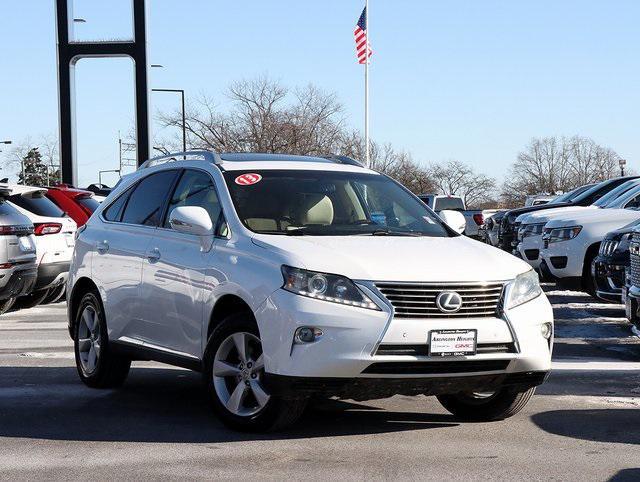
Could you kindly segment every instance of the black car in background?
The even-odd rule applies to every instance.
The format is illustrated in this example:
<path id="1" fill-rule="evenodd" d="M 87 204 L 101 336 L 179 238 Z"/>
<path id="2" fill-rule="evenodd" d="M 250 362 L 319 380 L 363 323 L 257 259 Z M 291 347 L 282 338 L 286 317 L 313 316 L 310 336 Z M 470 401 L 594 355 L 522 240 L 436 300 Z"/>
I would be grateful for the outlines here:
<path id="1" fill-rule="evenodd" d="M 630 264 L 630 241 L 634 230 L 640 225 L 640 221 L 634 221 L 634 222 L 607 234 L 601 243 L 599 253 L 592 265 L 592 272 L 596 288 L 596 293 L 597 297 L 603 300 L 618 303 L 622 303 L 622 289 L 625 283 L 625 270 L 629 268 Z"/>
<path id="2" fill-rule="evenodd" d="M 526 207 L 514 209 L 506 212 L 500 225 L 499 238 L 499 247 L 504 250 L 511 252 L 515 247 L 517 236 L 516 218 L 522 214 L 565 206 L 587 206 L 592 204 L 610 191 L 628 180 L 640 178 L 640 176 L 626 176 L 600 182 L 600 183 L 582 186 L 559 197 L 552 202 L 543 205 Z"/>

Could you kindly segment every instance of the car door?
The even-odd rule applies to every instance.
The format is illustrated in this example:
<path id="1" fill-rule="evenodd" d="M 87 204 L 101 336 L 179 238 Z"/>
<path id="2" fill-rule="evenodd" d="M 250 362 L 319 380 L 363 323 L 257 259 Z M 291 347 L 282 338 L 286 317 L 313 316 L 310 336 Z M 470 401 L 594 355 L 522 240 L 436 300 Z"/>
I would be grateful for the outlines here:
<path id="1" fill-rule="evenodd" d="M 205 271 L 213 261 L 212 240 L 202 240 L 199 236 L 182 233 L 173 230 L 169 223 L 169 217 L 172 210 L 182 206 L 199 206 L 207 210 L 215 226 L 220 217 L 221 210 L 213 179 L 206 171 L 195 169 L 186 169 L 182 173 L 171 196 L 162 225 L 156 231 L 147 250 L 147 256 L 143 263 L 141 297 L 145 302 L 143 317 L 147 328 L 147 341 L 152 344 L 186 356 L 197 357 L 201 356 L 201 343 L 203 320 L 203 306 Z"/>
<path id="2" fill-rule="evenodd" d="M 179 171 L 174 169 L 154 173 L 144 178 L 116 199 L 103 213 L 103 222 L 98 224 L 99 228 L 92 236 L 96 243 L 92 266 L 92 276 L 103 289 L 105 313 L 111 339 L 129 338 L 133 340 L 142 340 L 146 334 L 145 326 L 141 321 L 140 285 L 142 276 L 142 263 L 153 235 L 162 218 L 165 205 Z"/>

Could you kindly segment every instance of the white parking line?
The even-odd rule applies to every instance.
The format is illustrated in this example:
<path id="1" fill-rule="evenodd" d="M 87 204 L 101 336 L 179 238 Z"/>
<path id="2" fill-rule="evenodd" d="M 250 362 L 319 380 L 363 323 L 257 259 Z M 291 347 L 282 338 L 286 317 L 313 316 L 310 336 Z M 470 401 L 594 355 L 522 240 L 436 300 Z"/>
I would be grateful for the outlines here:
<path id="1" fill-rule="evenodd" d="M 587 359 L 578 360 L 574 359 L 555 360 L 552 364 L 552 370 L 566 370 L 589 371 L 640 371 L 640 362 L 627 362 L 609 359 Z"/>

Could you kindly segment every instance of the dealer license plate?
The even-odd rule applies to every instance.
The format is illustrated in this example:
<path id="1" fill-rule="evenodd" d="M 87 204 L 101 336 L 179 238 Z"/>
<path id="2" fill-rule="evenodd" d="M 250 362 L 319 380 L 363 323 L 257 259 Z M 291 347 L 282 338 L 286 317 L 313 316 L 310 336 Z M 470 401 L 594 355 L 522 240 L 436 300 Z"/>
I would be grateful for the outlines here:
<path id="1" fill-rule="evenodd" d="M 66 243 L 68 247 L 74 247 L 75 243 L 74 235 L 72 234 L 67 234 L 69 233 L 65 234 Z"/>
<path id="2" fill-rule="evenodd" d="M 477 339 L 477 330 L 434 330 L 429 332 L 429 355 L 439 357 L 473 355 L 476 353 Z"/>
<path id="3" fill-rule="evenodd" d="M 22 253 L 31 253 L 35 252 L 35 246 L 29 236 L 22 236 L 18 238 L 18 244 L 19 248 Z"/>

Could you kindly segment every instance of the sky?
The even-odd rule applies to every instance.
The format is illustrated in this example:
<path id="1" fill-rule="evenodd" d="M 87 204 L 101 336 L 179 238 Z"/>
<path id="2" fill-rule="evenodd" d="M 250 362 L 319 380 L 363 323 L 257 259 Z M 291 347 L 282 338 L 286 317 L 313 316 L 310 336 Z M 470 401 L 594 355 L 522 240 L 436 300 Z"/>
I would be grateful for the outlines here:
<path id="1" fill-rule="evenodd" d="M 640 155 L 638 116 L 640 109 L 640 2 L 633 0 L 370 0 L 369 36 L 374 53 L 370 70 L 371 138 L 410 151 L 419 163 L 460 160 L 502 181 L 511 163 L 532 137 L 583 135 L 617 151 L 637 172 Z M 243 2 L 212 0 L 149 0 L 149 62 L 165 66 L 150 70 L 150 88 L 185 88 L 188 103 L 203 95 L 215 98 L 224 110 L 226 89 L 232 81 L 266 75 L 294 88 L 310 83 L 335 94 L 344 105 L 347 125 L 363 130 L 363 67 L 356 62 L 353 29 L 363 6 L 364 0 L 247 0 Z M 19 143 L 58 133 L 55 18 L 53 0 L 0 0 L 0 139 Z M 79 185 L 98 181 L 98 171 L 118 168 L 118 131 L 125 137 L 133 127 L 133 66 L 128 59 L 83 59 L 76 68 Z M 87 21 L 74 26 L 77 40 L 125 38 L 131 35 L 130 0 L 74 0 L 74 15 Z M 179 108 L 178 95 L 151 93 L 152 113 Z M 155 121 L 153 135 L 168 136 L 180 134 L 162 131 Z M 10 154 L 10 147 L 0 145 L 0 163 Z M 3 175 L 15 173 L 16 166 L 4 166 Z M 103 181 L 114 183 L 114 174 L 105 174 Z"/>

